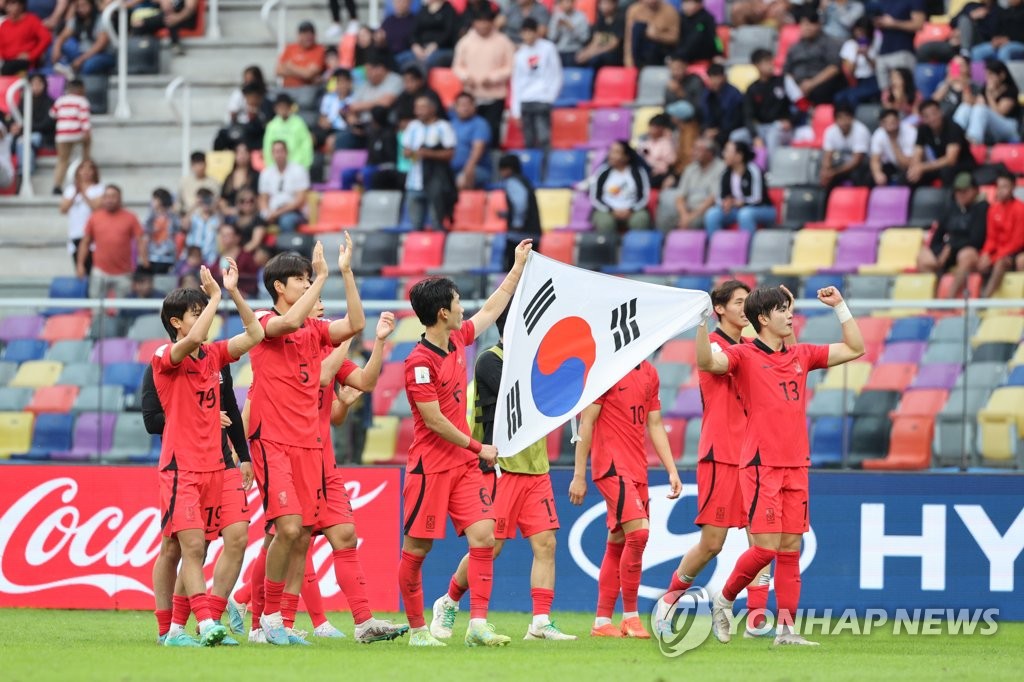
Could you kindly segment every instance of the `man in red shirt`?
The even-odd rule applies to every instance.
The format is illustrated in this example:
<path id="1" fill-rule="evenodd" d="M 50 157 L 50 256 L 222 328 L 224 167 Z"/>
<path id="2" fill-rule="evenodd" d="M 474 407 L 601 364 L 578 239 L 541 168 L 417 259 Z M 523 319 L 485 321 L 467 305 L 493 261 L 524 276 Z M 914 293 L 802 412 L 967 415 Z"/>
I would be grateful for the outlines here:
<path id="1" fill-rule="evenodd" d="M 809 528 L 808 493 L 809 444 L 806 422 L 806 385 L 808 372 L 849 362 L 864 355 L 864 343 L 858 326 L 838 290 L 831 286 L 817 291 L 819 300 L 834 309 L 842 326 L 843 342 L 829 345 L 787 344 L 783 341 L 793 333 L 791 298 L 780 288 L 758 288 L 746 298 L 744 313 L 759 336 L 753 343 L 732 345 L 714 354 L 707 331 L 706 316 L 698 327 L 696 346 L 698 369 L 718 375 L 731 374 L 747 415 L 747 426 L 740 452 L 740 484 L 754 545 L 740 557 L 723 590 L 714 599 L 712 606 L 712 627 L 716 637 L 724 643 L 730 640 L 730 616 L 734 598 L 767 565 L 776 560 L 775 584 L 779 615 L 775 645 L 815 645 L 794 632 L 793 624 L 799 600 L 800 582 L 799 558 L 802 536 Z"/>
<path id="2" fill-rule="evenodd" d="M 276 75 L 283 79 L 283 87 L 290 88 L 315 85 L 326 67 L 325 56 L 325 48 L 317 43 L 314 25 L 308 21 L 303 21 L 298 28 L 298 42 L 286 45 L 279 58 L 276 69 Z"/>
<path id="3" fill-rule="evenodd" d="M 167 646 L 199 646 L 183 630 L 190 610 L 196 613 L 202 646 L 212 646 L 224 640 L 228 631 L 213 618 L 207 596 L 203 569 L 206 541 L 214 539 L 220 531 L 224 465 L 221 439 L 220 376 L 222 368 L 255 347 L 263 338 L 263 330 L 237 289 L 237 268 L 229 268 L 224 283 L 238 310 L 245 331 L 227 341 L 204 343 L 221 299 L 221 289 L 204 266 L 200 271 L 203 290 L 177 289 L 168 295 L 161 310 L 161 321 L 174 343 L 158 348 L 151 362 L 155 387 L 165 418 L 159 467 L 162 543 L 161 552 L 180 552 L 182 563 L 175 597 L 179 600 L 187 598 L 191 609 L 176 609 L 178 623 L 173 617 L 163 643 Z"/>
<path id="4" fill-rule="evenodd" d="M 52 39 L 51 33 L 37 16 L 26 12 L 26 0 L 8 0 L 5 7 L 6 19 L 0 23 L 0 75 L 17 75 L 39 66 L 40 61 Z"/>
<path id="5" fill-rule="evenodd" d="M 112 286 L 116 298 L 124 298 L 131 289 L 132 259 L 132 243 L 134 239 L 138 266 L 149 268 L 148 240 L 135 214 L 123 208 L 121 189 L 115 185 L 108 185 L 104 191 L 100 210 L 90 214 L 77 255 L 77 277 L 86 277 L 85 261 L 88 255 L 92 254 L 93 265 L 90 275 L 89 293 L 92 298 L 104 297 Z"/>
<path id="6" fill-rule="evenodd" d="M 274 301 L 274 309 L 257 312 L 257 318 L 265 331 L 265 340 L 252 351 L 253 383 L 250 392 L 249 436 L 250 452 L 267 519 L 274 524 L 275 535 L 267 551 L 264 606 L 259 622 L 267 641 L 278 645 L 305 644 L 304 640 L 285 630 L 283 607 L 297 604 L 311 531 L 319 518 L 323 496 L 323 441 L 317 414 L 323 346 L 336 345 L 358 333 L 366 323 L 351 267 L 352 241 L 346 234 L 346 244 L 340 248 L 338 264 L 344 278 L 347 303 L 347 316 L 334 321 L 307 319 L 319 299 L 328 271 L 321 242 L 314 247 L 312 262 L 293 252 L 278 254 L 264 268 L 264 285 Z"/>
<path id="7" fill-rule="evenodd" d="M 600 568 L 597 613 L 591 637 L 626 637 L 644 639 L 650 638 L 638 615 L 638 594 L 642 570 L 642 556 L 649 537 L 649 506 L 646 437 L 649 433 L 661 463 L 668 473 L 671 490 L 667 499 L 677 499 L 682 489 L 661 416 L 660 383 L 656 370 L 646 359 L 582 412 L 577 443 L 574 476 L 569 489 L 569 498 L 574 505 L 581 505 L 586 495 L 586 465 L 589 454 L 594 454 L 591 469 L 593 481 L 606 502 L 608 535 L 605 554 Z M 621 588 L 624 616 L 618 629 L 612 623 L 612 616 Z"/>
<path id="8" fill-rule="evenodd" d="M 515 248 L 515 264 L 502 283 L 473 318 L 463 323 L 463 309 L 456 285 L 448 278 L 429 278 L 414 285 L 409 298 L 418 319 L 427 327 L 421 341 L 405 360 L 405 385 L 414 420 L 414 437 L 409 454 L 404 489 L 404 537 L 398 584 L 411 629 L 410 646 L 447 646 L 431 634 L 425 623 L 422 584 L 422 564 L 435 539 L 445 537 L 445 517 L 450 517 L 458 534 L 467 536 L 469 547 L 468 578 L 471 596 L 471 616 L 465 637 L 466 646 L 506 646 L 511 638 L 493 633 L 486 621 L 493 576 L 494 516 L 490 495 L 491 491 L 478 462 L 493 463 L 497 457 L 496 447 L 473 440 L 467 420 L 467 370 L 464 348 L 494 323 L 513 297 L 533 242 L 525 239 Z"/>
<path id="9" fill-rule="evenodd" d="M 1024 203 L 1014 198 L 1015 177 L 1009 173 L 1001 173 L 997 176 L 995 201 L 990 205 L 987 216 L 986 237 L 978 264 L 978 270 L 985 275 L 991 273 L 982 294 L 986 298 L 991 297 L 999 288 L 1006 272 L 1014 270 L 1024 270 Z"/>

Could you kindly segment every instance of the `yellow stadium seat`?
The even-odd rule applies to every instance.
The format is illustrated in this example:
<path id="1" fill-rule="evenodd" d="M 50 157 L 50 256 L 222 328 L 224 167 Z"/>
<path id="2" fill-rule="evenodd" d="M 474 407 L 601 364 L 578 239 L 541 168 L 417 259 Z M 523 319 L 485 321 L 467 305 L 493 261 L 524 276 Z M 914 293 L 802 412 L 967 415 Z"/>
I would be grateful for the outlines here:
<path id="1" fill-rule="evenodd" d="M 224 318 L 218 315 L 213 318 L 208 335 L 208 341 L 211 341 L 219 339 L 224 323 Z"/>
<path id="2" fill-rule="evenodd" d="M 959 14 L 962 10 L 971 0 L 949 0 L 947 7 L 946 16 L 953 17 Z"/>
<path id="3" fill-rule="evenodd" d="M 250 363 L 247 362 L 241 366 L 236 377 L 233 378 L 233 385 L 236 387 L 246 387 L 251 386 L 253 379 L 253 371 Z"/>
<path id="4" fill-rule="evenodd" d="M 542 228 L 545 232 L 569 225 L 572 199 L 572 192 L 567 189 L 540 189 L 535 192 L 541 221 Z"/>
<path id="5" fill-rule="evenodd" d="M 27 412 L 0 412 L 0 458 L 9 458 L 11 454 L 27 452 L 31 449 L 32 431 L 34 414 Z"/>
<path id="6" fill-rule="evenodd" d="M 916 267 L 916 261 L 924 239 L 924 230 L 917 228 L 900 228 L 885 229 L 882 233 L 879 244 L 877 263 L 873 264 L 860 266 L 860 274 L 896 274 L 912 270 Z"/>
<path id="7" fill-rule="evenodd" d="M 995 464 L 1014 464 L 1020 449 L 1020 436 L 1024 429 L 1024 387 L 1003 387 L 995 390 L 990 397 L 988 403 L 978 414 L 978 441 L 979 449 L 986 463 Z"/>
<path id="8" fill-rule="evenodd" d="M 16 375 L 8 384 L 12 387 L 27 387 L 36 388 L 55 385 L 63 369 L 63 363 L 55 361 L 39 361 L 28 361 L 21 364 Z"/>
<path id="9" fill-rule="evenodd" d="M 745 92 L 751 84 L 758 80 L 759 74 L 757 67 L 752 64 L 735 64 L 727 68 L 727 81 L 742 92 Z"/>
<path id="10" fill-rule="evenodd" d="M 826 371 L 824 378 L 817 388 L 822 389 L 841 389 L 845 388 L 855 393 L 859 393 L 868 380 L 872 369 L 872 363 L 860 361 L 856 361 L 833 367 Z"/>
<path id="11" fill-rule="evenodd" d="M 319 192 L 307 192 L 306 212 L 308 224 L 314 225 L 319 222 L 319 211 L 321 196 Z"/>
<path id="12" fill-rule="evenodd" d="M 414 342 L 419 341 L 421 335 L 424 331 L 424 327 L 415 316 L 400 318 L 397 322 L 395 332 L 391 335 L 391 340 L 394 344 L 405 342 Z"/>
<path id="13" fill-rule="evenodd" d="M 916 274 L 905 274 L 897 276 L 894 282 L 891 296 L 892 300 L 925 300 L 934 298 L 937 278 L 933 273 L 920 273 Z M 896 317 L 918 316 L 926 314 L 927 310 L 923 308 L 900 308 L 887 311 L 877 311 L 877 315 Z"/>
<path id="14" fill-rule="evenodd" d="M 772 272 L 780 275 L 810 275 L 822 268 L 831 267 L 834 263 L 835 254 L 838 232 L 834 230 L 813 230 L 805 229 L 797 232 L 794 240 L 790 263 L 786 265 L 773 266 Z"/>
<path id="15" fill-rule="evenodd" d="M 371 428 L 367 430 L 365 448 L 363 454 L 363 464 L 373 464 L 387 462 L 394 458 L 400 419 L 394 416 L 375 416 Z"/>
<path id="16" fill-rule="evenodd" d="M 225 150 L 223 151 L 214 151 L 206 152 L 206 171 L 208 175 L 222 184 L 231 172 L 234 166 L 234 151 Z"/>
<path id="17" fill-rule="evenodd" d="M 1008 367 L 1012 369 L 1013 368 L 1020 365 L 1024 365 L 1024 344 L 1020 344 L 1017 349 L 1014 355 L 1008 363 Z"/>
<path id="18" fill-rule="evenodd" d="M 991 342 L 1018 343 L 1024 334 L 1024 317 L 1014 315 L 996 314 L 985 316 L 977 331 L 971 340 L 972 346 L 976 347 L 983 343 Z"/>
<path id="19" fill-rule="evenodd" d="M 1019 299 L 1024 298 L 1024 273 L 1012 272 L 1005 275 L 999 287 L 994 293 L 992 298 L 1007 299 Z"/>
<path id="20" fill-rule="evenodd" d="M 631 132 L 631 142 L 635 145 L 639 141 L 640 137 L 648 132 L 649 124 L 651 118 L 656 115 L 664 112 L 663 107 L 640 107 L 633 112 L 633 120 Z"/>

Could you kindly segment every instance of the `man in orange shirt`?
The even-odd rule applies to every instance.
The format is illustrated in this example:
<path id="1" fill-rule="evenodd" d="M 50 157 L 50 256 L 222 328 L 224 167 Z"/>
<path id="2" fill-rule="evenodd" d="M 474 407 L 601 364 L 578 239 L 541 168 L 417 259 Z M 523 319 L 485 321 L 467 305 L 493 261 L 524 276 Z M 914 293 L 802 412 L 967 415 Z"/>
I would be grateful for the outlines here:
<path id="1" fill-rule="evenodd" d="M 120 188 L 115 185 L 108 185 L 103 193 L 101 209 L 90 216 L 78 251 L 77 270 L 78 277 L 86 277 L 85 261 L 92 248 L 93 265 L 90 275 L 89 294 L 93 299 L 105 296 L 109 288 L 114 287 L 116 298 L 123 298 L 131 288 L 131 275 L 134 269 L 132 259 L 132 242 L 134 238 L 138 265 L 144 268 L 149 266 L 147 238 L 136 216 L 122 207 L 122 196 Z"/>
<path id="2" fill-rule="evenodd" d="M 1024 270 L 1024 203 L 1014 198 L 1015 177 L 1011 174 L 1005 171 L 997 177 L 995 201 L 990 205 L 987 216 L 986 237 L 978 264 L 978 271 L 984 274 L 991 273 L 982 295 L 987 298 L 997 291 L 1006 272 L 1014 270 Z"/>
<path id="3" fill-rule="evenodd" d="M 326 68 L 325 55 L 325 48 L 321 45 L 317 44 L 314 25 L 308 21 L 303 21 L 298 28 L 298 41 L 287 45 L 279 57 L 275 74 L 283 79 L 283 86 L 287 88 L 315 85 Z"/>

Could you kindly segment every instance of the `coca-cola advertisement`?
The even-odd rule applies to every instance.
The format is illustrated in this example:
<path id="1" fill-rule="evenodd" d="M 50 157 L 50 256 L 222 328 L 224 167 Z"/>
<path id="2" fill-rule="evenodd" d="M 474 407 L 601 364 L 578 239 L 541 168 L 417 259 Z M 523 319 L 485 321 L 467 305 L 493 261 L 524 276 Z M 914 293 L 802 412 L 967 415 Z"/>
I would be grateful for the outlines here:
<path id="1" fill-rule="evenodd" d="M 8 468 L 0 494 L 0 607 L 34 607 L 98 609 L 153 609 L 152 567 L 161 543 L 156 469 L 124 467 L 61 467 L 29 466 Z M 399 559 L 400 470 L 394 469 L 353 469 L 343 470 L 356 517 L 360 551 L 371 609 L 382 611 L 397 611 L 397 567 Z M 323 537 L 316 537 L 312 551 L 327 609 L 348 609 L 334 577 L 330 546 Z M 252 515 L 242 575 L 246 574 L 263 541 L 264 517 L 254 485 L 250 495 Z M 205 569 L 208 585 L 212 583 L 213 568 L 221 549 L 220 539 L 210 544 Z"/>

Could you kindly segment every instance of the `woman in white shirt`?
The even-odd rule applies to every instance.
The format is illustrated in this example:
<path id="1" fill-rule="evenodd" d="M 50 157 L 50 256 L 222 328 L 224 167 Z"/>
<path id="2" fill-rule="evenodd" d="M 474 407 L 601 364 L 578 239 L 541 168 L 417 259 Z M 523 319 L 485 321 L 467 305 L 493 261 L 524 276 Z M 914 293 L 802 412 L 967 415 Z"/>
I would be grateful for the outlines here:
<path id="1" fill-rule="evenodd" d="M 84 234 L 85 226 L 94 210 L 100 207 L 104 189 L 100 179 L 98 168 L 93 160 L 85 160 L 80 163 L 75 172 L 73 183 L 64 189 L 60 205 L 60 212 L 68 216 L 68 247 L 73 263 L 77 264 L 77 251 Z M 86 258 L 85 264 L 86 276 L 90 273 L 92 265 L 91 253 Z"/>
<path id="2" fill-rule="evenodd" d="M 876 32 L 871 19 L 862 16 L 853 26 L 852 37 L 843 44 L 840 51 L 843 72 L 852 85 L 836 94 L 834 101 L 835 105 L 846 104 L 855 110 L 859 103 L 877 101 L 880 95 L 880 89 L 875 73 L 875 64 L 880 43 L 880 33 Z"/>
<path id="3" fill-rule="evenodd" d="M 590 219 L 598 232 L 615 233 L 624 229 L 643 230 L 651 228 L 651 221 L 647 206 L 650 196 L 650 179 L 647 171 L 638 155 L 626 141 L 620 140 L 611 144 L 606 162 L 600 166 L 590 181 L 590 199 L 594 209 Z"/>

